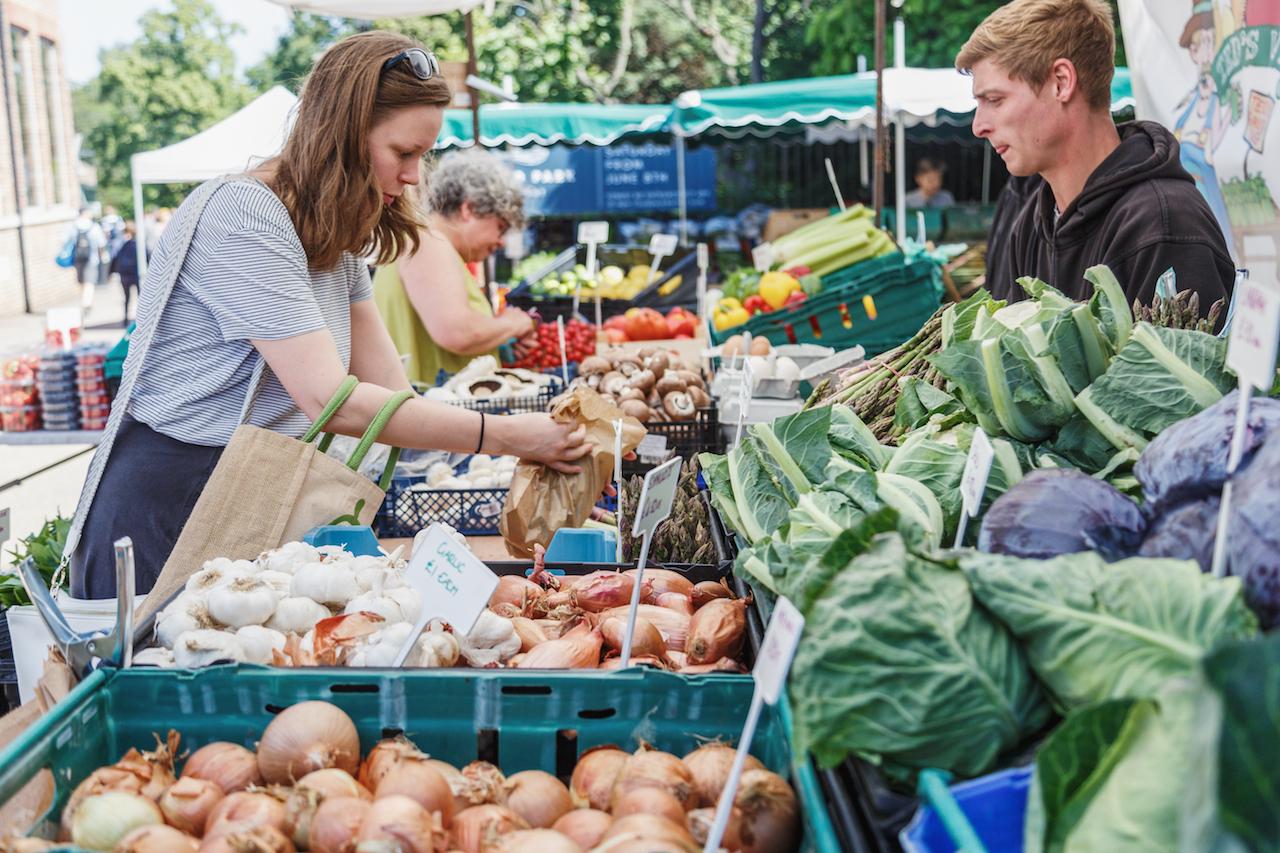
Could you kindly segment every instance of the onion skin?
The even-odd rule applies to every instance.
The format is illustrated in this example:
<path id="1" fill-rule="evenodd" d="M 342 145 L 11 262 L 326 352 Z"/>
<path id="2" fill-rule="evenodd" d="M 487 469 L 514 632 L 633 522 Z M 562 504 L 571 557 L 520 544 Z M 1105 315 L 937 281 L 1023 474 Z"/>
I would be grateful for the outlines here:
<path id="1" fill-rule="evenodd" d="M 335 768 L 327 768 L 309 774 L 301 779 L 286 799 L 286 830 L 297 847 L 303 849 L 307 847 L 311 824 L 320 805 L 329 799 L 340 798 L 354 798 L 369 801 L 373 795 L 346 772 Z"/>
<path id="2" fill-rule="evenodd" d="M 652 815 L 665 818 L 675 823 L 682 823 L 686 820 L 684 808 L 676 798 L 664 790 L 652 787 L 633 789 L 616 801 L 612 813 L 614 818 L 618 819 L 635 814 Z"/>
<path id="3" fill-rule="evenodd" d="M 521 615 L 528 615 L 535 601 L 543 595 L 543 588 L 522 576 L 516 575 L 504 575 L 499 577 L 499 582 L 488 603 L 490 609 L 500 604 L 507 604 L 515 606 Z"/>
<path id="4" fill-rule="evenodd" d="M 350 844 L 371 808 L 371 802 L 355 798 L 333 798 L 323 801 L 313 816 L 310 824 L 307 847 L 313 853 L 345 853 L 350 850 Z"/>
<path id="5" fill-rule="evenodd" d="M 295 853 L 295 846 L 279 829 L 267 826 L 261 826 L 249 830 L 223 834 L 205 838 L 200 847 L 200 853 L 264 853 Z"/>
<path id="6" fill-rule="evenodd" d="M 370 751 L 360 766 L 356 780 L 369 791 L 374 791 L 385 774 L 403 757 L 426 758 L 425 754 L 421 753 L 413 743 L 403 736 L 380 740 Z"/>
<path id="7" fill-rule="evenodd" d="M 668 650 L 684 652 L 689 631 L 691 617 L 668 608 L 642 604 L 638 608 L 637 618 L 643 618 L 655 626 L 661 635 Z M 620 607 L 602 612 L 600 618 L 615 617 L 625 620 L 629 619 L 629 607 Z"/>
<path id="8" fill-rule="evenodd" d="M 445 777 L 423 759 L 404 758 L 397 762 L 382 779 L 376 791 L 376 799 L 400 795 L 412 800 L 429 813 L 437 813 L 443 826 L 448 827 L 451 823 L 454 811 L 454 793 Z"/>
<path id="9" fill-rule="evenodd" d="M 768 770 L 759 769 L 744 772 L 741 777 L 733 806 L 742 813 L 739 829 L 742 853 L 771 853 L 798 849 L 801 831 L 797 800 L 794 791 L 784 779 Z"/>
<path id="10" fill-rule="evenodd" d="M 537 770 L 517 772 L 507 778 L 505 789 L 506 806 L 535 829 L 548 829 L 566 813 L 572 810 L 574 806 L 567 787 L 552 774 Z"/>
<path id="11" fill-rule="evenodd" d="M 678 757 L 662 751 L 642 749 L 630 756 L 622 767 L 615 782 L 610 802 L 614 807 L 629 793 L 637 788 L 656 787 L 669 793 L 678 801 L 685 812 L 697 808 L 700 804 L 690 771 Z"/>
<path id="12" fill-rule="evenodd" d="M 684 674 L 703 674 L 716 672 L 745 673 L 746 669 L 739 661 L 726 657 L 720 659 L 713 663 L 705 664 L 687 664 L 676 671 Z"/>
<path id="13" fill-rule="evenodd" d="M 259 771 L 257 759 L 253 752 L 238 744 L 226 742 L 214 742 L 200 748 L 189 757 L 182 771 L 182 775 L 214 782 L 227 795 L 244 790 L 252 785 L 262 785 L 264 781 Z"/>
<path id="14" fill-rule="evenodd" d="M 652 568 L 646 568 L 643 575 L 643 583 L 652 589 L 651 596 L 655 597 L 663 593 L 676 593 L 689 596 L 693 593 L 694 585 L 686 576 L 678 572 L 666 569 Z M 634 579 L 638 573 L 636 569 L 626 570 L 623 574 Z M 642 595 L 644 590 L 642 586 Z"/>
<path id="15" fill-rule="evenodd" d="M 114 767 L 104 767 L 94 771 L 74 789 L 62 814 L 62 828 L 65 835 L 70 833 L 71 819 L 77 807 L 87 797 L 110 792 L 128 793 L 141 795 L 144 781 L 131 772 Z"/>
<path id="16" fill-rule="evenodd" d="M 572 589 L 572 598 L 575 607 L 588 612 L 602 612 L 610 609 L 629 605 L 634 587 L 634 578 L 615 571 L 597 571 L 583 577 Z M 642 583 L 641 598 L 645 597 L 645 592 L 650 585 L 647 579 Z"/>
<path id="17" fill-rule="evenodd" d="M 691 597 L 682 593 L 666 592 L 656 595 L 654 603 L 658 606 L 673 610 L 687 616 L 693 616 L 694 608 Z"/>
<path id="18" fill-rule="evenodd" d="M 552 828 L 574 840 L 584 850 L 588 850 L 598 845 L 605 833 L 613 822 L 613 818 L 609 813 L 595 809 L 579 808 L 568 812 L 555 822 Z"/>
<path id="19" fill-rule="evenodd" d="M 697 808 L 688 814 L 688 823 L 694 839 L 700 845 L 705 845 L 711 830 L 714 825 L 717 807 Z M 721 848 L 735 851 L 741 848 L 740 828 L 742 817 L 740 810 L 733 808 L 720 843 Z"/>
<path id="20" fill-rule="evenodd" d="M 705 744 L 684 756 L 681 760 L 690 773 L 701 804 L 712 808 L 716 806 L 727 782 L 731 768 L 736 756 L 736 750 L 727 744 L 716 742 Z M 764 769 L 764 765 L 755 757 L 749 754 L 745 758 L 744 771 Z"/>
<path id="21" fill-rule="evenodd" d="M 112 850 L 120 840 L 131 832 L 142 827 L 163 825 L 163 815 L 153 800 L 135 793 L 110 791 L 87 797 L 79 803 L 71 818 L 71 840 L 77 846 L 92 850 Z"/>
<path id="22" fill-rule="evenodd" d="M 720 599 L 731 599 L 735 597 L 725 581 L 720 581 L 705 581 L 695 584 L 692 593 L 692 603 L 696 610 L 713 600 Z"/>
<path id="23" fill-rule="evenodd" d="M 602 839 L 602 843 L 632 837 L 644 839 L 651 843 L 659 841 L 677 846 L 693 848 L 693 837 L 683 823 L 676 823 L 659 816 L 636 814 L 614 820 Z"/>
<path id="24" fill-rule="evenodd" d="M 521 651 L 526 653 L 539 644 L 545 642 L 549 639 L 538 624 L 534 621 L 522 616 L 517 616 L 512 619 L 514 629 L 522 644 Z"/>
<path id="25" fill-rule="evenodd" d="M 355 847 L 363 853 L 435 853 L 438 829 L 430 812 L 410 798 L 399 795 L 391 795 L 374 801 L 367 812 L 355 837 Z"/>
<path id="26" fill-rule="evenodd" d="M 631 653 L 633 657 L 651 656 L 663 661 L 667 652 L 667 648 L 660 632 L 649 621 L 638 616 L 634 628 Z M 600 620 L 599 625 L 606 648 L 620 652 L 625 642 L 627 619 L 613 616 L 609 616 Z"/>
<path id="27" fill-rule="evenodd" d="M 540 829 L 520 830 L 501 836 L 497 844 L 489 848 L 496 853 L 581 853 L 582 849 L 578 843 L 561 833 L 550 829 L 542 828 Z"/>
<path id="28" fill-rule="evenodd" d="M 558 639 L 539 644 L 526 654 L 519 668 L 532 669 L 593 669 L 599 667 L 603 639 L 603 635 L 597 627 L 579 633 L 571 632 Z"/>
<path id="29" fill-rule="evenodd" d="M 708 603 L 694 614 L 690 623 L 688 640 L 685 647 L 690 665 L 711 664 L 725 657 L 734 658 L 741 652 L 745 635 L 746 621 L 745 612 L 748 602 L 744 599 L 734 600 L 718 599 Z"/>
<path id="30" fill-rule="evenodd" d="M 631 755 L 612 745 L 595 747 L 584 752 L 579 758 L 571 777 L 570 794 L 575 806 L 608 812 L 611 796 L 618 775 Z"/>
<path id="31" fill-rule="evenodd" d="M 272 795 L 258 791 L 242 791 L 228 795 L 217 804 L 209 815 L 204 836 L 208 838 L 231 833 L 246 832 L 261 826 L 273 827 L 284 833 L 286 824 L 286 811 L 284 803 Z"/>
<path id="32" fill-rule="evenodd" d="M 453 841 L 457 848 L 468 853 L 487 853 L 486 846 L 495 835 L 502 835 L 529 828 L 526 822 L 513 812 L 502 806 L 488 804 L 470 807 L 456 815 L 451 832 Z"/>
<path id="33" fill-rule="evenodd" d="M 258 746 L 258 768 L 266 783 L 289 785 L 311 772 L 328 767 L 337 767 L 354 776 L 358 772 L 360 749 L 358 734 L 353 722 L 345 712 L 330 703 L 321 701 L 308 701 L 293 705 L 278 714 L 267 727 Z"/>
<path id="34" fill-rule="evenodd" d="M 632 654 L 627 666 L 649 665 L 661 670 L 666 670 L 671 668 L 666 662 L 652 655 L 640 655 Z M 600 669 L 605 670 L 613 670 L 624 669 L 621 656 L 613 656 L 608 658 L 601 664 Z"/>
<path id="35" fill-rule="evenodd" d="M 203 836 L 210 815 L 215 807 L 224 797 L 224 792 L 216 783 L 193 777 L 183 777 L 168 788 L 158 802 L 167 824 L 185 834 L 197 837 Z"/>
<path id="36" fill-rule="evenodd" d="M 492 804 L 500 805 L 504 804 L 505 777 L 499 768 L 486 761 L 473 761 L 461 770 L 461 774 L 471 787 L 471 796 L 475 805 Z"/>
<path id="37" fill-rule="evenodd" d="M 195 853 L 199 848 L 199 842 L 193 837 L 171 826 L 159 825 L 135 829 L 120 840 L 112 853 Z"/>

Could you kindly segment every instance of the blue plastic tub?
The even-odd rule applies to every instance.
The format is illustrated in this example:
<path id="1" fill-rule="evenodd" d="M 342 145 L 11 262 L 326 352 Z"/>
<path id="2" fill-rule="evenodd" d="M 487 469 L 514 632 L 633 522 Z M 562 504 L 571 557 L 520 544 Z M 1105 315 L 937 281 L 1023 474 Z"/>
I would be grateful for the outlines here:
<path id="1" fill-rule="evenodd" d="M 950 790 L 989 853 L 1016 853 L 1022 851 L 1026 804 L 1034 766 L 1029 766 L 1001 771 L 951 786 Z M 930 806 L 923 805 L 899 836 L 905 853 L 952 853 L 957 849 L 938 816 Z"/>
<path id="2" fill-rule="evenodd" d="M 614 531 L 595 528 L 582 529 L 562 528 L 555 533 L 546 554 L 546 561 L 551 562 L 583 563 L 616 562 L 617 535 Z"/>
<path id="3" fill-rule="evenodd" d="M 371 528 L 367 526 L 343 525 L 322 525 L 313 528 L 304 535 L 303 541 L 313 546 L 338 545 L 358 556 L 377 556 L 382 553 L 379 548 L 378 540 Z"/>

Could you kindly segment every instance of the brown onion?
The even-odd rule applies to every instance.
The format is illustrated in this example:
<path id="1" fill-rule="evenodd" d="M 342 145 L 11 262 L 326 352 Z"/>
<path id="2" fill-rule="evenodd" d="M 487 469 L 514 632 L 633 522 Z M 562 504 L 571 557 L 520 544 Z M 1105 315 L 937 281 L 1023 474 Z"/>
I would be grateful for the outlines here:
<path id="1" fill-rule="evenodd" d="M 256 757 L 253 752 L 240 745 L 227 742 L 214 742 L 200 748 L 187 759 L 181 775 L 214 782 L 226 794 L 242 791 L 250 786 L 263 784 Z"/>
<path id="2" fill-rule="evenodd" d="M 730 771 L 736 755 L 736 750 L 727 744 L 715 742 L 703 745 L 683 757 L 682 761 L 691 776 L 701 804 L 712 807 L 716 806 L 728 780 Z M 744 770 L 764 769 L 764 765 L 756 758 L 748 754 L 745 759 Z"/>
<path id="3" fill-rule="evenodd" d="M 536 829 L 550 828 L 559 818 L 574 807 L 567 787 L 554 775 L 538 770 L 530 770 L 516 773 L 508 777 L 505 786 L 506 806 Z"/>
<path id="4" fill-rule="evenodd" d="M 631 652 L 633 657 L 651 656 L 662 660 L 666 655 L 667 649 L 660 633 L 648 620 L 637 617 L 634 628 Z M 599 625 L 606 647 L 620 652 L 625 642 L 627 618 L 609 616 L 600 620 Z"/>
<path id="5" fill-rule="evenodd" d="M 720 599 L 731 599 L 735 596 L 724 579 L 717 581 L 705 581 L 695 584 L 692 593 L 692 602 L 696 610 L 713 600 Z"/>
<path id="6" fill-rule="evenodd" d="M 317 808 L 310 823 L 307 847 L 312 853 L 346 853 L 351 850 L 351 844 L 371 807 L 371 803 L 362 799 L 340 797 L 327 799 Z"/>
<path id="7" fill-rule="evenodd" d="M 512 621 L 515 632 L 521 640 L 521 651 L 526 652 L 549 639 L 535 621 L 518 615 Z"/>
<path id="8" fill-rule="evenodd" d="M 289 784 L 315 770 L 335 766 L 353 775 L 358 771 L 360 749 L 358 734 L 351 718 L 335 705 L 321 701 L 308 701 L 296 704 L 280 712 L 267 727 L 258 746 L 258 766 L 264 780 L 271 784 Z"/>
<path id="9" fill-rule="evenodd" d="M 800 841 L 801 829 L 796 795 L 788 783 L 778 775 L 768 770 L 758 769 L 745 772 L 741 775 L 733 806 L 742 813 L 739 830 L 742 853 L 768 853 L 772 851 L 797 849 Z"/>
<path id="10" fill-rule="evenodd" d="M 495 605 L 504 604 L 514 605 L 521 614 L 527 614 L 535 600 L 542 596 L 543 591 L 541 587 L 522 576 L 516 575 L 504 575 L 499 577 L 499 582 L 487 605 L 492 609 Z"/>
<path id="11" fill-rule="evenodd" d="M 655 787 L 670 793 L 686 812 L 700 805 L 690 772 L 679 758 L 666 752 L 642 748 L 629 757 L 618 773 L 610 801 L 612 806 L 616 806 L 625 795 L 638 788 Z"/>
<path id="12" fill-rule="evenodd" d="M 630 604 L 635 579 L 617 571 L 597 571 L 585 576 L 573 587 L 572 594 L 574 605 L 580 609 L 589 612 L 600 612 Z M 649 584 L 647 579 L 642 585 L 642 599 Z"/>
<path id="13" fill-rule="evenodd" d="M 665 670 L 670 668 L 666 662 L 652 655 L 633 655 L 627 665 L 629 667 L 634 666 L 647 665 L 661 670 Z M 616 655 L 608 658 L 601 664 L 600 669 L 605 670 L 615 670 L 624 668 L 622 658 Z"/>
<path id="14" fill-rule="evenodd" d="M 504 801 L 506 779 L 502 771 L 490 762 L 478 760 L 470 763 L 460 771 L 470 787 L 470 794 L 474 805 L 491 804 L 503 805 Z"/>
<path id="15" fill-rule="evenodd" d="M 584 850 L 588 850 L 598 845 L 601 839 L 613 821 L 613 817 L 608 812 L 587 808 L 579 808 L 566 813 L 551 828 L 574 840 Z"/>
<path id="16" fill-rule="evenodd" d="M 198 837 L 204 834 L 207 821 L 214 808 L 224 798 L 224 793 L 216 783 L 193 777 L 183 777 L 168 788 L 158 802 L 167 824 L 183 833 Z"/>
<path id="17" fill-rule="evenodd" d="M 653 787 L 645 787 L 631 790 L 615 802 L 612 810 L 613 818 L 618 819 L 634 814 L 644 814 L 664 817 L 676 823 L 683 823 L 685 819 L 685 811 L 681 803 L 667 791 Z"/>
<path id="18" fill-rule="evenodd" d="M 142 827 L 134 830 L 122 838 L 113 849 L 113 853 L 196 853 L 199 847 L 197 839 L 171 826 L 158 825 Z"/>
<path id="19" fill-rule="evenodd" d="M 725 657 L 712 663 L 704 664 L 687 664 L 676 671 L 685 674 L 702 674 L 715 672 L 744 673 L 748 670 L 739 661 Z"/>
<path id="20" fill-rule="evenodd" d="M 114 766 L 119 769 L 126 770 L 138 776 L 143 782 L 139 794 L 157 802 L 166 789 L 175 782 L 174 762 L 181 736 L 176 731 L 170 730 L 166 742 L 162 742 L 156 735 L 157 749 L 152 752 L 144 752 L 131 748 Z"/>
<path id="21" fill-rule="evenodd" d="M 570 784 L 570 795 L 575 805 L 580 808 L 586 807 L 602 811 L 608 811 L 613 788 L 623 766 L 630 757 L 628 753 L 613 745 L 602 745 L 587 750 L 580 756 L 572 774 Z"/>
<path id="22" fill-rule="evenodd" d="M 381 780 L 375 793 L 377 799 L 398 795 L 402 795 L 414 801 L 430 813 L 438 813 L 442 826 L 449 827 L 454 811 L 454 793 L 445 777 L 423 759 L 404 758 L 394 765 Z"/>
<path id="23" fill-rule="evenodd" d="M 276 796 L 258 791 L 242 791 L 227 795 L 218 803 L 208 817 L 205 832 L 205 838 L 235 832 L 244 832 L 260 826 L 270 826 L 285 832 L 286 807 Z"/>
<path id="24" fill-rule="evenodd" d="M 652 597 L 663 593 L 671 592 L 691 596 L 695 585 L 684 575 L 672 570 L 653 568 L 646 568 L 643 575 L 643 582 L 652 587 Z M 624 572 L 624 574 L 634 579 L 638 571 L 633 569 Z"/>
<path id="25" fill-rule="evenodd" d="M 295 847 L 281 830 L 269 826 L 260 826 L 248 830 L 226 833 L 215 836 L 206 836 L 199 849 L 201 853 L 295 853 Z"/>
<path id="26" fill-rule="evenodd" d="M 668 650 L 684 652 L 689 629 L 691 617 L 668 608 L 642 604 L 638 608 L 638 618 L 643 618 L 655 626 L 661 635 Z M 602 612 L 601 618 L 616 617 L 625 620 L 629 618 L 629 607 L 621 607 Z"/>
<path id="27" fill-rule="evenodd" d="M 437 841 L 444 842 L 444 831 L 439 829 L 432 814 L 415 801 L 403 795 L 392 795 L 376 799 L 366 813 L 354 840 L 357 848 L 368 853 L 435 853 Z"/>
<path id="28" fill-rule="evenodd" d="M 677 823 L 665 818 L 653 815 L 635 814 L 615 819 L 603 837 L 601 847 L 607 842 L 633 837 L 645 839 L 650 842 L 661 842 L 681 848 L 693 846 L 693 837 L 683 823 Z M 609 844 L 608 849 L 613 850 L 615 845 Z"/>
<path id="29" fill-rule="evenodd" d="M 688 816 L 688 825 L 695 841 L 700 845 L 705 845 L 715 821 L 717 808 L 713 807 L 694 809 Z M 733 808 L 720 843 L 722 849 L 737 851 L 742 847 L 740 832 L 742 817 L 740 810 Z"/>
<path id="30" fill-rule="evenodd" d="M 318 808 L 324 801 L 334 798 L 352 798 L 371 800 L 373 796 L 349 774 L 336 768 L 327 768 L 310 773 L 299 781 L 286 800 L 286 831 L 298 847 L 304 849 L 307 845 L 312 821 Z"/>
<path id="31" fill-rule="evenodd" d="M 520 830 L 530 828 L 524 820 L 506 807 L 490 804 L 469 807 L 455 816 L 451 832 L 455 845 L 466 853 L 483 853 L 496 837 Z"/>
<path id="32" fill-rule="evenodd" d="M 741 650 L 745 636 L 746 622 L 745 612 L 748 602 L 744 599 L 731 600 L 718 599 L 708 603 L 694 614 L 690 623 L 688 640 L 685 647 L 690 665 L 713 663 L 724 657 L 735 657 Z"/>
<path id="33" fill-rule="evenodd" d="M 694 606 L 690 596 L 682 593 L 664 592 L 655 596 L 653 604 L 673 610 L 690 617 L 694 612 Z"/>
<path id="34" fill-rule="evenodd" d="M 375 790 L 382 778 L 401 757 L 427 758 L 410 740 L 401 735 L 394 738 L 389 738 L 379 741 L 370 751 L 360 766 L 357 778 L 360 784 L 370 791 Z"/>
<path id="35" fill-rule="evenodd" d="M 454 803 L 453 813 L 455 814 L 472 805 L 477 805 L 482 803 L 475 785 L 465 777 L 461 773 L 456 767 L 446 762 L 435 759 L 426 759 L 426 763 L 438 772 L 448 784 L 453 795 Z"/>
<path id="36" fill-rule="evenodd" d="M 603 637 L 600 629 L 583 626 L 584 630 L 575 629 L 559 639 L 547 641 L 536 646 L 526 654 L 519 668 L 534 669 L 571 669 L 594 668 L 599 667 Z"/>
<path id="37" fill-rule="evenodd" d="M 538 829 L 520 830 L 501 836 L 496 845 L 488 848 L 496 853 L 581 853 L 582 849 L 577 842 L 561 833 L 550 829 Z"/>
<path id="38" fill-rule="evenodd" d="M 687 657 L 684 652 L 670 651 L 667 652 L 667 659 L 671 666 L 678 670 L 687 664 Z"/>
<path id="39" fill-rule="evenodd" d="M 88 797 L 104 793 L 115 792 L 128 793 L 140 795 L 145 782 L 132 772 L 114 767 L 104 767 L 94 771 L 74 789 L 62 814 L 62 828 L 65 834 L 70 831 L 71 820 L 79 804 Z"/>

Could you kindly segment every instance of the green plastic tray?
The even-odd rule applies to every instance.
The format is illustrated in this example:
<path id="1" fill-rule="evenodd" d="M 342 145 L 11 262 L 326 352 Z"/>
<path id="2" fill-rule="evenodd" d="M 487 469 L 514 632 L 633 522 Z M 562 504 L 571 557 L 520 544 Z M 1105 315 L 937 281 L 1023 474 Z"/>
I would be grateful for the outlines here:
<path id="1" fill-rule="evenodd" d="M 51 768 L 57 784 L 56 801 L 35 833 L 52 838 L 60 811 L 75 784 L 97 767 L 113 762 L 130 747 L 155 748 L 153 735 L 174 728 L 183 733 L 182 750 L 192 750 L 217 739 L 253 746 L 275 713 L 299 701 L 320 699 L 342 707 L 357 724 L 364 752 L 380 738 L 403 732 L 425 751 L 459 766 L 479 758 L 493 762 L 507 773 L 539 768 L 567 779 L 581 752 L 607 742 L 633 749 L 640 740 L 681 755 L 708 738 L 736 739 L 752 694 L 750 677 L 689 677 L 636 668 L 607 674 L 490 672 L 470 670 L 406 671 L 332 669 L 285 671 L 250 665 L 227 665 L 198 670 L 98 670 L 0 754 L 0 803 L 6 802 L 42 769 Z M 751 750 L 766 766 L 787 777 L 796 789 L 804 813 L 804 850 L 840 850 L 811 763 L 793 761 L 784 710 L 765 707 Z"/>

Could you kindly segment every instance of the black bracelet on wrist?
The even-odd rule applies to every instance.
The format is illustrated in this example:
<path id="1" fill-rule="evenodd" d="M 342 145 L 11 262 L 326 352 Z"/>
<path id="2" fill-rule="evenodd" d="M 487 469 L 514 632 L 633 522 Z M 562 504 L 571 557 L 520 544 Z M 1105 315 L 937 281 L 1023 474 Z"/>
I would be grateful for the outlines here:
<path id="1" fill-rule="evenodd" d="M 485 412 L 479 412 L 480 416 L 480 421 L 479 440 L 475 452 L 478 454 L 482 452 L 485 432 Z"/>

